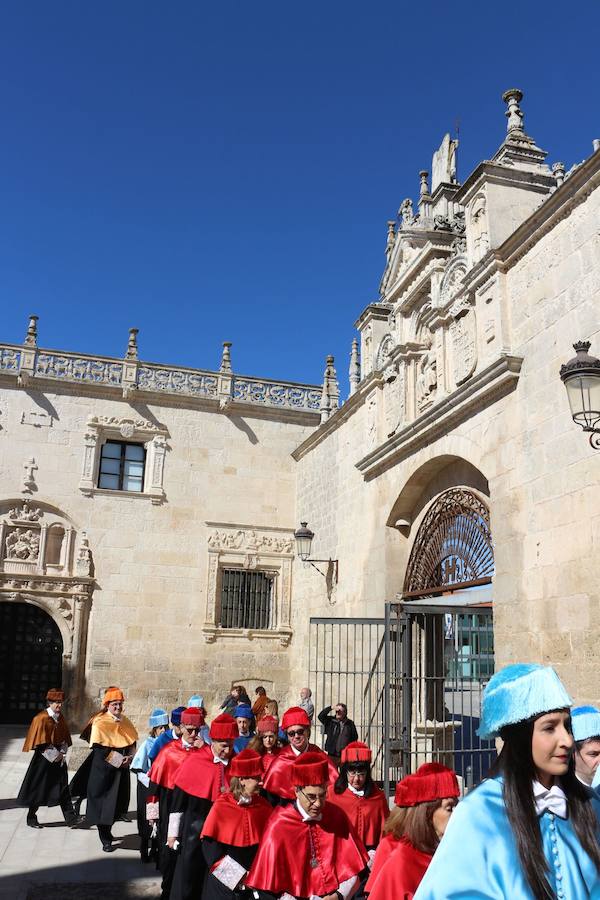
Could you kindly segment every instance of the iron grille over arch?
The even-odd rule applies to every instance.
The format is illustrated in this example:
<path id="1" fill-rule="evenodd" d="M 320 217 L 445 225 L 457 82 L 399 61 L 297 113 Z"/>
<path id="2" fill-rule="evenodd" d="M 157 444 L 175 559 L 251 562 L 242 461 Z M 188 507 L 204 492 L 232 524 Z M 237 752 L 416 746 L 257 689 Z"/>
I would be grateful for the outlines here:
<path id="1" fill-rule="evenodd" d="M 488 507 L 476 494 L 466 488 L 452 488 L 439 496 L 428 510 L 420 526 L 409 558 L 404 585 L 404 595 L 424 594 L 452 585 L 490 580 L 494 572 L 494 559 Z"/>

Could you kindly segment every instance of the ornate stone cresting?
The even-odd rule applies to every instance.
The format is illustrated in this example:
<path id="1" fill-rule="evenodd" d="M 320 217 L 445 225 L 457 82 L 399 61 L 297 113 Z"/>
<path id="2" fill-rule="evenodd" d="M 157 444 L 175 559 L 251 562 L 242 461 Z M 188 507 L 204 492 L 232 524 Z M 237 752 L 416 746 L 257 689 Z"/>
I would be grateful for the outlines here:
<path id="1" fill-rule="evenodd" d="M 138 358 L 137 335 L 139 329 L 131 329 L 124 359 L 117 359 L 67 352 L 40 349 L 37 345 L 37 316 L 31 316 L 24 345 L 0 344 L 0 376 L 16 376 L 18 386 L 25 387 L 34 379 L 39 382 L 54 381 L 78 385 L 79 389 L 98 387 L 119 392 L 126 399 L 136 393 L 171 395 L 181 398 L 215 404 L 222 409 L 228 409 L 234 402 L 238 407 L 251 406 L 275 411 L 280 410 L 301 414 L 314 414 L 315 421 L 320 409 L 321 393 L 319 386 L 236 375 L 232 372 L 229 352 L 230 342 L 225 343 L 219 372 L 140 362 Z"/>

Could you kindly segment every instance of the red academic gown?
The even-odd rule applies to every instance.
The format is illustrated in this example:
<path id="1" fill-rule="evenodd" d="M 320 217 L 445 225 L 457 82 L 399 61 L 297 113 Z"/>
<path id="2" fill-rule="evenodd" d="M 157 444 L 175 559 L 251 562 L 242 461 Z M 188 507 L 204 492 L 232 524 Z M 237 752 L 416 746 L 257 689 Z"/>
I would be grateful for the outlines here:
<path id="1" fill-rule="evenodd" d="M 267 752 L 263 754 L 261 758 L 263 773 L 263 777 L 265 776 L 273 762 L 278 758 L 282 751 L 283 748 L 275 747 L 273 752 Z"/>
<path id="2" fill-rule="evenodd" d="M 339 795 L 333 790 L 329 790 L 328 799 L 345 811 L 348 817 L 367 849 L 375 849 L 380 842 L 384 823 L 389 813 L 389 808 L 384 793 L 374 784 L 369 796 L 358 796 L 348 789 Z"/>
<path id="3" fill-rule="evenodd" d="M 172 900 L 195 900 L 201 893 L 206 868 L 200 840 L 201 833 L 212 804 L 228 789 L 230 777 L 227 765 L 214 762 L 214 753 L 210 745 L 205 745 L 187 759 L 180 767 L 175 775 L 171 812 L 183 814 L 179 834 L 180 850 L 177 861 L 171 893 Z"/>
<path id="4" fill-rule="evenodd" d="M 397 847 L 387 860 L 381 869 L 369 894 L 369 900 L 412 900 L 417 889 L 432 859 L 432 855 L 418 850 L 405 839 L 400 839 Z"/>
<path id="5" fill-rule="evenodd" d="M 258 846 L 269 818 L 273 812 L 272 806 L 258 794 L 254 795 L 248 804 L 239 803 L 231 793 L 227 792 L 219 797 L 213 805 L 206 819 L 201 835 L 203 853 L 208 869 L 202 894 L 203 900 L 232 900 L 234 892 L 211 873 L 225 856 L 229 856 L 248 871 L 256 854 Z"/>
<path id="6" fill-rule="evenodd" d="M 370 874 L 364 889 L 365 893 L 369 893 L 373 886 L 378 875 L 390 856 L 397 848 L 401 840 L 390 833 L 382 838 L 377 848 Z"/>
<path id="7" fill-rule="evenodd" d="M 296 754 L 291 746 L 283 747 L 276 758 L 269 767 L 263 780 L 263 787 L 266 793 L 288 801 L 295 800 L 295 789 L 291 781 L 291 772 L 293 764 L 301 754 Z M 315 745 L 309 744 L 304 752 L 319 753 L 328 763 L 330 784 L 332 787 L 338 777 L 339 773 L 327 755 Z"/>
<path id="8" fill-rule="evenodd" d="M 199 751 L 196 747 L 184 747 L 181 738 L 171 741 L 163 747 L 155 759 L 148 773 L 150 781 L 148 792 L 148 802 L 159 800 L 158 845 L 158 867 L 163 876 L 162 887 L 163 896 L 168 897 L 174 874 L 177 858 L 177 854 L 166 845 L 169 815 L 171 810 L 172 796 L 176 774 L 183 762 Z"/>
<path id="9" fill-rule="evenodd" d="M 246 879 L 246 887 L 279 895 L 285 892 L 297 898 L 321 897 L 336 891 L 340 884 L 360 874 L 366 867 L 368 858 L 365 848 L 345 814 L 339 807 L 327 802 L 323 807 L 321 820 L 310 823 L 304 821 L 296 805 L 289 804 L 276 809 L 268 822 L 252 867 Z"/>

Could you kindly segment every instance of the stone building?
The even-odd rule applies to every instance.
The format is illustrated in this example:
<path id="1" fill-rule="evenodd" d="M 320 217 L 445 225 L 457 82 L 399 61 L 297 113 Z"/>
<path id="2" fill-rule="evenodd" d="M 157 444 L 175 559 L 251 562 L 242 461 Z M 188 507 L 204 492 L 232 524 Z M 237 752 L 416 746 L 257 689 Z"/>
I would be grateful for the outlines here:
<path id="1" fill-rule="evenodd" d="M 134 330 L 123 361 L 39 349 L 34 317 L 23 345 L 3 344 L 0 353 L 0 508 L 1 534 L 0 609 L 5 659 L 31 609 L 62 644 L 64 675 L 82 707 L 108 682 L 127 686 L 134 715 L 202 689 L 212 707 L 233 681 L 264 685 L 282 701 L 293 698 L 310 673 L 321 680 L 319 701 L 335 702 L 326 689 L 344 691 L 338 638 L 317 665 L 310 662 L 310 619 L 382 619 L 388 602 L 403 599 L 399 612 L 438 605 L 434 626 L 412 623 L 423 637 L 423 672 L 432 682 L 409 710 L 410 725 L 458 717 L 443 691 L 448 653 L 454 653 L 454 684 L 488 678 L 478 616 L 492 618 L 496 665 L 520 659 L 553 663 L 577 700 L 599 702 L 595 651 L 600 625 L 600 591 L 594 563 L 600 534 L 600 459 L 570 417 L 558 370 L 580 337 L 600 348 L 600 147 L 578 165 L 546 164 L 547 154 L 525 130 L 520 91 L 505 92 L 507 132 L 497 151 L 459 184 L 456 166 L 457 143 L 447 135 L 420 178 L 418 202 L 406 198 L 388 228 L 380 296 L 361 313 L 351 354 L 349 397 L 342 401 L 332 358 L 328 358 L 322 387 L 239 377 L 233 372 L 227 344 L 218 373 L 140 362 Z M 293 535 L 301 520 L 309 523 L 322 575 L 296 557 Z M 365 698 L 381 632 L 366 645 L 360 688 Z M 2 708 L 14 709 L 20 700 L 4 680 Z M 413 652 L 409 678 L 420 665 Z"/>

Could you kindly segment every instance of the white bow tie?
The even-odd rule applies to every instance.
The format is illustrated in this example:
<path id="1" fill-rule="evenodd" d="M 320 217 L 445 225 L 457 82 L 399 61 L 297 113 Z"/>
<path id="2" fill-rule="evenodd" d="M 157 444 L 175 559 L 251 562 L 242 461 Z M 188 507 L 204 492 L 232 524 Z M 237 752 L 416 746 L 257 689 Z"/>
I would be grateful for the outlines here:
<path id="1" fill-rule="evenodd" d="M 213 760 L 215 764 L 219 763 L 225 766 L 227 766 L 228 762 L 228 760 L 224 760 L 219 757 L 215 756 L 214 755 L 214 760 Z"/>
<path id="2" fill-rule="evenodd" d="M 558 785 L 554 785 L 549 789 L 544 788 L 539 782 L 534 782 L 533 789 L 537 815 L 541 816 L 547 811 L 552 813 L 563 819 L 567 819 L 567 800 L 563 791 Z"/>

